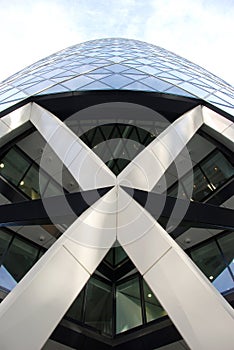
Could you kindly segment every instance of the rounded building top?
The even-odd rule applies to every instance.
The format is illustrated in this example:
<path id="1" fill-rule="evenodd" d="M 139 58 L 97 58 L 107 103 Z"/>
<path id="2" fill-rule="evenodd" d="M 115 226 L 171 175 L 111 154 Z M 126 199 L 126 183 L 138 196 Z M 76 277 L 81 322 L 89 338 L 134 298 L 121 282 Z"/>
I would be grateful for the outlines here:
<path id="1" fill-rule="evenodd" d="M 157 92 L 202 99 L 214 105 L 230 114 L 234 115 L 234 88 L 219 78 L 202 68 L 181 57 L 162 48 L 141 41 L 118 38 L 110 38 L 90 41 L 73 46 L 58 52 L 35 63 L 8 78 L 0 84 L 0 112 L 31 96 L 38 95 L 60 93 L 75 91 L 108 90 L 124 90 Z"/>

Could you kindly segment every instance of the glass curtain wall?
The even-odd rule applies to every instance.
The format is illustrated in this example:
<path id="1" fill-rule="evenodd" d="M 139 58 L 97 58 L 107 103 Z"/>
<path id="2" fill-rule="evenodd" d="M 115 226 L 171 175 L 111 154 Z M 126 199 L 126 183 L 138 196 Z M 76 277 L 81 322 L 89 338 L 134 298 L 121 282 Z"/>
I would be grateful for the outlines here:
<path id="1" fill-rule="evenodd" d="M 230 232 L 232 233 L 227 233 L 219 237 L 218 235 L 216 239 L 216 237 L 191 249 L 190 250 L 190 255 L 192 259 L 201 270 L 209 279 L 219 292 L 225 292 L 234 289 L 234 232 Z"/>
<path id="2" fill-rule="evenodd" d="M 0 229 L 0 288 L 11 291 L 15 286 L 24 276 L 36 262 L 41 256 L 44 252 L 44 249 L 29 241 L 22 237 L 18 236 L 10 230 Z"/>
<path id="3" fill-rule="evenodd" d="M 33 200 L 35 199 L 39 199 L 42 195 L 47 197 L 50 196 L 54 196 L 62 194 L 64 190 L 45 172 L 41 168 L 39 172 L 39 166 L 35 163 L 25 154 L 16 146 L 13 146 L 0 160 L 0 175 L 16 188 L 21 191 L 29 198 Z M 40 183 L 39 180 L 39 175 L 40 177 Z"/>
<path id="4" fill-rule="evenodd" d="M 195 201 L 202 201 L 211 195 L 216 189 L 220 188 L 223 184 L 234 176 L 234 168 L 225 156 L 219 151 L 215 150 L 207 157 L 198 164 L 193 168 L 193 173 L 190 172 L 184 176 L 180 180 L 180 193 L 178 193 L 178 183 L 172 186 L 168 191 L 168 195 L 173 197 L 177 196 L 180 198 L 188 198 Z M 186 192 L 186 188 L 191 188 L 192 178 L 193 180 L 193 193 L 191 198 L 189 198 Z"/>

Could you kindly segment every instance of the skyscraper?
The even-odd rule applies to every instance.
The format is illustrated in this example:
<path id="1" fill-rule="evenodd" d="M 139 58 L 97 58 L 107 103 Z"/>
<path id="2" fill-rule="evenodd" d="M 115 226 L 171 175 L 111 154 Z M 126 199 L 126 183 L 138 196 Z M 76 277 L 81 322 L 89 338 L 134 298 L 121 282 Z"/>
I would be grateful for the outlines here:
<path id="1" fill-rule="evenodd" d="M 4 81 L 0 86 L 1 136 L 0 182 L 1 186 L 0 281 L 2 302 L 0 306 L 0 349 L 45 349 L 158 349 L 232 349 L 234 340 L 233 331 L 233 256 L 234 252 L 233 189 L 234 89 L 219 78 L 190 62 L 161 48 L 139 41 L 113 38 L 86 42 L 61 51 L 30 66 Z"/>

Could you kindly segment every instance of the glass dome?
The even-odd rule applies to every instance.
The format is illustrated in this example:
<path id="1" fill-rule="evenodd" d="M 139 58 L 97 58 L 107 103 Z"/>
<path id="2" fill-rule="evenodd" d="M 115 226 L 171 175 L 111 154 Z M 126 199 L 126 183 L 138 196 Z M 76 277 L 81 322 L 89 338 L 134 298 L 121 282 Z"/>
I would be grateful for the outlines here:
<path id="1" fill-rule="evenodd" d="M 90 41 L 73 46 L 56 53 L 33 64 L 10 77 L 0 84 L 0 112 L 27 98 L 36 95 L 62 93 L 78 91 L 107 90 L 123 90 L 156 92 L 202 99 L 234 116 L 234 88 L 216 76 L 189 61 L 162 48 L 141 41 L 118 38 L 110 38 Z"/>

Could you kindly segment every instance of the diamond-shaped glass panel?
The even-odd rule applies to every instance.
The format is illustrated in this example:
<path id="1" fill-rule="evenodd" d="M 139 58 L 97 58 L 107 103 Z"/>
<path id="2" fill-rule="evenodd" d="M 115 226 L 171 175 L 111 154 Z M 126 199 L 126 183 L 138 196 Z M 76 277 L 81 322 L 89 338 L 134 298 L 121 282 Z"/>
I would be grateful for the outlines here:
<path id="1" fill-rule="evenodd" d="M 112 87 L 112 88 L 117 89 L 118 89 L 132 82 L 134 80 L 125 77 L 119 74 L 114 74 L 110 76 L 101 80 L 102 82 L 106 83 Z"/>

